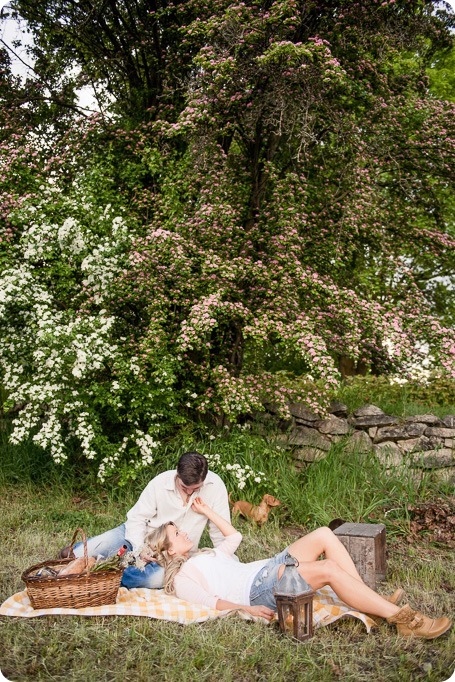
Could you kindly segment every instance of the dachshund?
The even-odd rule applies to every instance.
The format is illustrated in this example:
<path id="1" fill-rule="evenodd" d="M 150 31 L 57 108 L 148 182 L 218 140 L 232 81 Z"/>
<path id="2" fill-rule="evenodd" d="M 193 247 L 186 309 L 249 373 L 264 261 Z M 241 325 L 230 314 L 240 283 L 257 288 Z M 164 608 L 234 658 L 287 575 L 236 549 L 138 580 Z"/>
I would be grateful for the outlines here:
<path id="1" fill-rule="evenodd" d="M 267 521 L 270 510 L 273 507 L 281 506 L 281 501 L 268 494 L 265 494 L 262 499 L 259 505 L 255 506 L 246 501 L 242 500 L 233 503 L 232 512 L 232 516 L 239 514 L 252 520 L 259 525 L 261 525 Z M 230 501 L 232 501 L 229 496 Z"/>

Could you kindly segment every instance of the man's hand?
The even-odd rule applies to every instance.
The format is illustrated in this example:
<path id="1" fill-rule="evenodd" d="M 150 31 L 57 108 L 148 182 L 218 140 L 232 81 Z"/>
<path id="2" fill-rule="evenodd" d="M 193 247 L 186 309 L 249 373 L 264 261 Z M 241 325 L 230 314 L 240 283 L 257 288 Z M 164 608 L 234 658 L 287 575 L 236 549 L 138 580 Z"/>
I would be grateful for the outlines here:
<path id="1" fill-rule="evenodd" d="M 140 552 L 139 557 L 140 559 L 146 563 L 150 563 L 152 562 L 156 563 L 156 559 L 153 555 L 152 551 L 148 548 L 147 547 L 143 547 Z"/>

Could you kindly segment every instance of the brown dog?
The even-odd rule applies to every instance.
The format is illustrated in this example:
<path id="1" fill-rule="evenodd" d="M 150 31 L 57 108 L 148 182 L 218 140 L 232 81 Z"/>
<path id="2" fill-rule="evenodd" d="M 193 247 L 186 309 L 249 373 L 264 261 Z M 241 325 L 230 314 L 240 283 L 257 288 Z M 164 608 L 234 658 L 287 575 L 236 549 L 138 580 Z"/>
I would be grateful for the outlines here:
<path id="1" fill-rule="evenodd" d="M 259 525 L 261 525 L 267 521 L 270 509 L 273 507 L 280 506 L 281 502 L 277 499 L 269 494 L 265 494 L 262 499 L 259 505 L 255 506 L 248 502 L 243 500 L 240 500 L 234 503 L 232 509 L 232 513 L 233 517 L 238 514 L 250 519 Z"/>

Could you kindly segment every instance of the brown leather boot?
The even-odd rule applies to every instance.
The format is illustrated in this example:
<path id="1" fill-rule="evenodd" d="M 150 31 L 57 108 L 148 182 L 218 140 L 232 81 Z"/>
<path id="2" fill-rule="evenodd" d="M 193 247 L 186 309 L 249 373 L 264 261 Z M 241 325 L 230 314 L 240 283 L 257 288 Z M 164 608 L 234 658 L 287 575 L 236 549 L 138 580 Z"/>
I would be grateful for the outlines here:
<path id="1" fill-rule="evenodd" d="M 382 595 L 386 600 L 394 604 L 398 604 L 398 603 L 403 597 L 405 593 L 402 588 L 397 588 L 391 595 L 387 596 Z M 367 616 L 374 621 L 377 626 L 385 619 L 379 616 L 373 615 L 368 613 Z"/>
<path id="2" fill-rule="evenodd" d="M 415 637 L 427 639 L 434 639 L 447 632 L 452 625 L 452 622 L 447 617 L 443 617 L 435 619 L 430 618 L 421 613 L 414 610 L 407 603 L 394 615 L 386 619 L 388 623 L 395 624 L 399 634 L 405 637 Z"/>

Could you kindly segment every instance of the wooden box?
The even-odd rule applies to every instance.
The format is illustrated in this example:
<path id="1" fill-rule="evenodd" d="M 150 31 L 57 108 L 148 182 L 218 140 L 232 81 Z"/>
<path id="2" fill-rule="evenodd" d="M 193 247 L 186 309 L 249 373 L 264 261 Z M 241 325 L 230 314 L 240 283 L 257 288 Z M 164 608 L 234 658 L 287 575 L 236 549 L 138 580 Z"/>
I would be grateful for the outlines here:
<path id="1" fill-rule="evenodd" d="M 367 585 L 376 590 L 377 586 L 377 582 L 385 580 L 386 574 L 386 533 L 385 524 L 345 523 L 334 530 L 334 532 L 348 551 L 361 577 Z"/>

